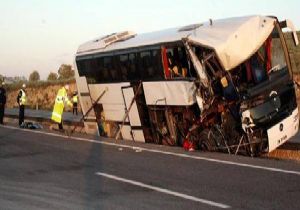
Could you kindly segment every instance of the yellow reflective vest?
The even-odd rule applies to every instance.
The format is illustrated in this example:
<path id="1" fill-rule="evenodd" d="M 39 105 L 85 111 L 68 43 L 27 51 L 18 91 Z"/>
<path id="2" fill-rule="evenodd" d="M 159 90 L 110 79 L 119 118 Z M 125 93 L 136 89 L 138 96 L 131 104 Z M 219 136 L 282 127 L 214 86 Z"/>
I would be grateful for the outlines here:
<path id="1" fill-rule="evenodd" d="M 63 110 L 64 110 L 65 103 L 67 103 L 67 105 L 72 106 L 72 104 L 69 100 L 68 98 L 67 91 L 64 86 L 61 88 L 60 88 L 58 92 L 55 100 L 55 104 L 53 110 L 51 118 L 54 122 L 61 123 L 62 119 Z"/>
<path id="2" fill-rule="evenodd" d="M 78 95 L 74 95 L 72 98 L 72 102 L 74 103 L 78 103 Z"/>
<path id="3" fill-rule="evenodd" d="M 26 94 L 24 90 L 22 89 L 20 89 L 20 93 L 21 93 L 19 100 L 19 105 L 22 106 L 20 105 L 25 105 L 26 103 L 26 98 L 27 100 L 26 95 Z"/>

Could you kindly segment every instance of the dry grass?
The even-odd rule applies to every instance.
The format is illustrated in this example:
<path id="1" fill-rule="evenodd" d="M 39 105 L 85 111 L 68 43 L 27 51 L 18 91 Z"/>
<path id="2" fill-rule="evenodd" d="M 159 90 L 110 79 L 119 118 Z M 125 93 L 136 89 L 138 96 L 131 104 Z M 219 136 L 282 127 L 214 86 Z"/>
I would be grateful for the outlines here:
<path id="1" fill-rule="evenodd" d="M 27 105 L 29 108 L 36 109 L 38 106 L 38 109 L 48 110 L 52 110 L 52 109 L 54 105 L 56 95 L 58 91 L 63 85 L 61 84 L 49 84 L 46 86 L 42 85 L 38 86 L 30 86 L 26 89 L 27 101 Z M 18 107 L 18 105 L 16 101 L 19 90 L 20 89 L 8 89 L 7 94 L 7 107 L 10 108 Z M 69 97 L 71 100 L 72 93 L 76 90 L 76 86 L 75 82 L 71 82 L 73 83 L 68 83 L 70 84 Z M 70 111 L 70 107 L 66 107 L 66 111 Z"/>

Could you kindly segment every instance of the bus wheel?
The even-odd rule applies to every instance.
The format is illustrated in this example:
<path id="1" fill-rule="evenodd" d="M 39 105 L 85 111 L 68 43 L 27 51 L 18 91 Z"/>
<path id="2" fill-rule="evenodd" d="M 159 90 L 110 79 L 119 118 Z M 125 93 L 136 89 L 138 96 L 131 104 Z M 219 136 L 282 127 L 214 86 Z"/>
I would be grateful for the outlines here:
<path id="1" fill-rule="evenodd" d="M 209 130 L 210 129 L 205 129 L 200 133 L 199 138 L 200 138 L 199 141 L 199 149 L 203 151 L 208 151 L 213 152 L 211 151 L 216 151 L 216 144 L 214 140 L 211 136 Z"/>

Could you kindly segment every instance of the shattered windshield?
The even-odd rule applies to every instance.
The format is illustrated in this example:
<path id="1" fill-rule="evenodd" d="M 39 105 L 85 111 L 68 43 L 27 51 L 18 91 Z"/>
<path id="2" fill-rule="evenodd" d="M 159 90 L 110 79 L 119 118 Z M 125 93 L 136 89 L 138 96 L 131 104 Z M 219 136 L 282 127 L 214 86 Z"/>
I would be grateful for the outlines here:
<path id="1" fill-rule="evenodd" d="M 254 96 L 253 92 L 258 92 L 256 91 L 261 90 L 266 86 L 277 83 L 280 85 L 281 83 L 275 81 L 285 78 L 285 79 L 289 77 L 288 72 L 284 51 L 280 38 L 279 34 L 276 27 L 268 38 L 262 45 L 256 53 L 243 63 L 234 70 L 232 72 L 233 77 L 236 85 L 239 89 L 241 93 L 248 97 Z"/>

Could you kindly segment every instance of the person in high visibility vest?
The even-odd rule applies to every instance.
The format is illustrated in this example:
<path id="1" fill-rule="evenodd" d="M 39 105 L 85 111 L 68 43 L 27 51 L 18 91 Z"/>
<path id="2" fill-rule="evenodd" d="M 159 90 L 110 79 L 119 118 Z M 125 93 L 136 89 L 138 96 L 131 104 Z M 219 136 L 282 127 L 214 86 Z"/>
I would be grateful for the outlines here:
<path id="1" fill-rule="evenodd" d="M 59 130 L 63 130 L 62 117 L 65 104 L 72 106 L 72 104 L 68 98 L 68 96 L 67 92 L 69 89 L 69 85 L 65 85 L 65 86 L 60 88 L 58 92 L 56 97 L 54 106 L 51 118 L 54 122 L 58 123 Z"/>
<path id="2" fill-rule="evenodd" d="M 24 122 L 25 111 L 25 107 L 27 99 L 26 93 L 25 88 L 26 90 L 26 84 L 23 84 L 21 90 L 20 88 L 19 93 L 17 97 L 17 102 L 19 106 L 19 126 L 21 126 Z"/>
<path id="3" fill-rule="evenodd" d="M 76 114 L 77 116 L 78 114 L 78 106 L 77 108 L 78 104 L 78 95 L 77 91 L 74 91 L 72 99 L 73 107 L 73 116 L 75 112 Z"/>

